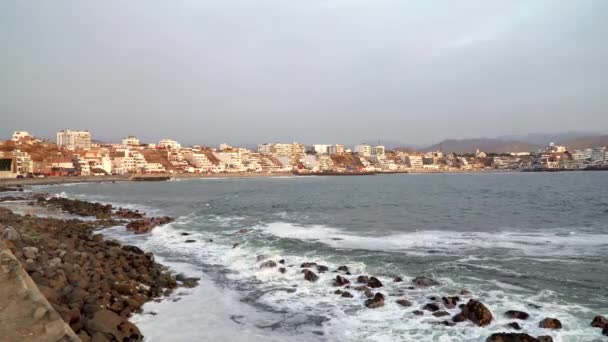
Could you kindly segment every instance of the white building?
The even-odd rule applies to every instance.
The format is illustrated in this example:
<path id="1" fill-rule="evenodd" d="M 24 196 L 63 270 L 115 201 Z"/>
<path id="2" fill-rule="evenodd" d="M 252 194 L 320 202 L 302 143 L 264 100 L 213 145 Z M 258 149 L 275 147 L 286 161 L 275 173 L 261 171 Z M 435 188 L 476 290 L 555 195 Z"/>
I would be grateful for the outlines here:
<path id="1" fill-rule="evenodd" d="M 169 139 L 163 139 L 159 141 L 158 146 L 163 148 L 174 149 L 180 149 L 181 147 L 181 143 L 180 145 L 177 141 Z"/>
<path id="2" fill-rule="evenodd" d="M 137 138 L 133 136 L 129 136 L 123 139 L 122 140 L 122 145 L 126 147 L 131 146 L 140 146 L 140 140 Z"/>
<path id="3" fill-rule="evenodd" d="M 307 152 L 309 152 L 319 154 L 327 154 L 329 151 L 329 147 L 332 145 L 326 144 L 315 144 L 307 147 Z"/>
<path id="4" fill-rule="evenodd" d="M 385 146 L 379 145 L 372 148 L 372 155 L 381 156 L 383 156 L 384 155 L 386 150 L 385 151 Z"/>
<path id="5" fill-rule="evenodd" d="M 372 148 L 370 145 L 366 144 L 359 144 L 361 145 L 356 145 L 354 148 L 354 152 L 362 156 L 367 157 L 371 156 L 372 154 Z"/>
<path id="6" fill-rule="evenodd" d="M 87 150 L 91 148 L 91 135 L 89 131 L 76 131 L 67 129 L 61 131 L 57 133 L 57 146 L 72 150 L 79 149 Z"/>
<path id="7" fill-rule="evenodd" d="M 556 143 L 551 142 L 547 148 L 548 153 L 549 152 L 562 153 L 567 151 L 567 148 L 564 146 L 554 144 Z"/>
<path id="8" fill-rule="evenodd" d="M 17 175 L 26 176 L 29 174 L 33 173 L 33 162 L 30 156 L 27 152 L 23 152 L 19 150 L 15 150 L 13 153 L 16 165 L 16 171 Z"/>
<path id="9" fill-rule="evenodd" d="M 199 171 L 208 172 L 215 170 L 215 165 L 210 161 L 204 153 L 197 153 L 190 151 L 183 153 L 183 156 L 188 162 L 191 165 L 195 168 L 201 170 Z"/>
<path id="10" fill-rule="evenodd" d="M 423 157 L 418 155 L 410 155 L 406 157 L 406 163 L 413 169 L 420 169 L 424 168 L 423 159 Z"/>
<path id="11" fill-rule="evenodd" d="M 592 155 L 592 149 L 586 149 L 584 150 L 574 150 L 572 153 L 572 159 L 575 161 L 586 161 L 591 159 Z"/>
<path id="12" fill-rule="evenodd" d="M 222 151 L 228 150 L 232 149 L 232 146 L 226 143 L 223 143 L 219 145 L 219 150 Z"/>
<path id="13" fill-rule="evenodd" d="M 12 141 L 15 142 L 19 141 L 22 138 L 29 137 L 31 138 L 32 136 L 26 131 L 15 131 L 12 136 Z"/>
<path id="14" fill-rule="evenodd" d="M 597 147 L 592 149 L 591 158 L 591 162 L 596 163 L 601 163 L 605 161 L 606 159 L 606 147 Z"/>
<path id="15" fill-rule="evenodd" d="M 330 145 L 328 148 L 328 154 L 333 155 L 340 155 L 345 153 L 345 149 L 344 145 L 340 144 L 335 144 L 337 145 Z"/>

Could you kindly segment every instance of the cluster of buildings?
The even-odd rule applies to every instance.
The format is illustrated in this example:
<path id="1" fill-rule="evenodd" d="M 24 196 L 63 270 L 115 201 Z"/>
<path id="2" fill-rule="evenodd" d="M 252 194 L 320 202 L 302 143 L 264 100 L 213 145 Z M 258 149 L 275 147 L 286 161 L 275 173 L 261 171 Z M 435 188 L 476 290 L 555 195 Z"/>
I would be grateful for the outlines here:
<path id="1" fill-rule="evenodd" d="M 173 139 L 163 139 L 156 143 L 143 143 L 136 137 L 130 135 L 117 144 L 94 143 L 90 131 L 64 130 L 57 133 L 56 142 L 44 141 L 24 131 L 16 131 L 10 140 L 0 142 L 0 178 L 30 177 L 157 174 L 188 173 L 195 174 L 226 173 L 327 172 L 440 172 L 497 169 L 505 170 L 528 169 L 579 169 L 608 166 L 606 147 L 599 147 L 569 152 L 566 147 L 551 143 L 546 150 L 530 153 L 489 154 L 479 151 L 469 154 L 444 153 L 440 151 L 422 153 L 400 150 L 388 150 L 382 145 L 359 144 L 350 149 L 341 144 L 320 144 L 306 145 L 298 143 L 266 143 L 258 145 L 256 150 L 222 144 L 217 148 L 198 146 L 183 146 Z"/>

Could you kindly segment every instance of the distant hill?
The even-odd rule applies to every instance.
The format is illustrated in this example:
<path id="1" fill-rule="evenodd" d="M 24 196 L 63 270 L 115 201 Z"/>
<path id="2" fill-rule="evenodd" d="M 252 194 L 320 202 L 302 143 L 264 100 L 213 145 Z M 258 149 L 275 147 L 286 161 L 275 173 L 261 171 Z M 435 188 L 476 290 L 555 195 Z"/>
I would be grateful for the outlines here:
<path id="1" fill-rule="evenodd" d="M 548 133 L 536 133 L 522 134 L 506 135 L 497 137 L 497 139 L 509 141 L 518 141 L 543 146 L 547 146 L 551 142 L 561 145 L 568 141 L 580 138 L 594 136 L 602 134 L 600 133 L 593 132 L 571 131 L 566 132 Z"/>
<path id="2" fill-rule="evenodd" d="M 592 136 L 582 137 L 570 140 L 563 143 L 570 151 L 580 149 L 590 148 L 604 146 L 608 146 L 608 135 L 598 135 Z"/>
<path id="3" fill-rule="evenodd" d="M 451 139 L 445 140 L 437 144 L 421 149 L 424 152 L 440 150 L 444 152 L 466 153 L 470 153 L 474 152 L 478 149 L 484 152 L 491 153 L 527 152 L 535 151 L 542 148 L 540 145 L 528 143 L 520 141 L 484 138 L 479 138 L 477 139 Z"/>

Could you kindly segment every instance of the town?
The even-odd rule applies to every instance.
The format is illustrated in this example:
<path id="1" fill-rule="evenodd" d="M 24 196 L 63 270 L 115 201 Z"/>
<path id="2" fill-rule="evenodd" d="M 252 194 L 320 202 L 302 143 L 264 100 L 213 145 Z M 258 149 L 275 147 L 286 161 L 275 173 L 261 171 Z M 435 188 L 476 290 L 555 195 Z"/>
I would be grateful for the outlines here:
<path id="1" fill-rule="evenodd" d="M 291 173 L 298 175 L 316 175 L 320 174 L 345 175 L 384 173 L 443 172 L 473 172 L 497 170 L 544 171 L 608 169 L 608 156 L 605 146 L 569 151 L 567 147 L 550 143 L 545 150 L 496 154 L 478 150 L 474 153 L 459 154 L 440 151 L 420 152 L 398 148 L 390 150 L 380 145 L 359 144 L 350 149 L 341 144 L 322 144 L 306 145 L 298 143 L 260 143 L 255 151 L 245 148 L 221 144 L 216 148 L 201 146 L 182 146 L 177 140 L 163 139 L 155 143 L 143 143 L 135 136 L 127 136 L 119 143 L 95 143 L 90 132 L 67 129 L 57 132 L 56 142 L 39 139 L 25 131 L 15 131 L 10 140 L 0 141 L 0 178 L 23 178 L 69 176 L 138 175 L 165 175 L 188 174 L 196 175 L 256 173 L 260 174 Z"/>

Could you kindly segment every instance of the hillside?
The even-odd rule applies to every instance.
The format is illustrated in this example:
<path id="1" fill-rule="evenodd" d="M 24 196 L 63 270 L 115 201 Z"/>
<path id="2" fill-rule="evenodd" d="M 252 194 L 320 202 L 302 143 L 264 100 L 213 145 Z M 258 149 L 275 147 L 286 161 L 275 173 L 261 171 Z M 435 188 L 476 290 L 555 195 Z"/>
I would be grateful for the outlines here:
<path id="1" fill-rule="evenodd" d="M 608 146 L 608 134 L 606 135 L 590 136 L 573 139 L 565 142 L 564 144 L 570 151 L 580 149 L 590 148 L 604 146 Z"/>
<path id="2" fill-rule="evenodd" d="M 430 151 L 442 150 L 444 152 L 467 153 L 474 153 L 477 149 L 489 153 L 529 152 L 542 148 L 541 146 L 519 141 L 484 138 L 480 138 L 476 139 L 449 139 L 420 150 L 425 152 Z"/>

